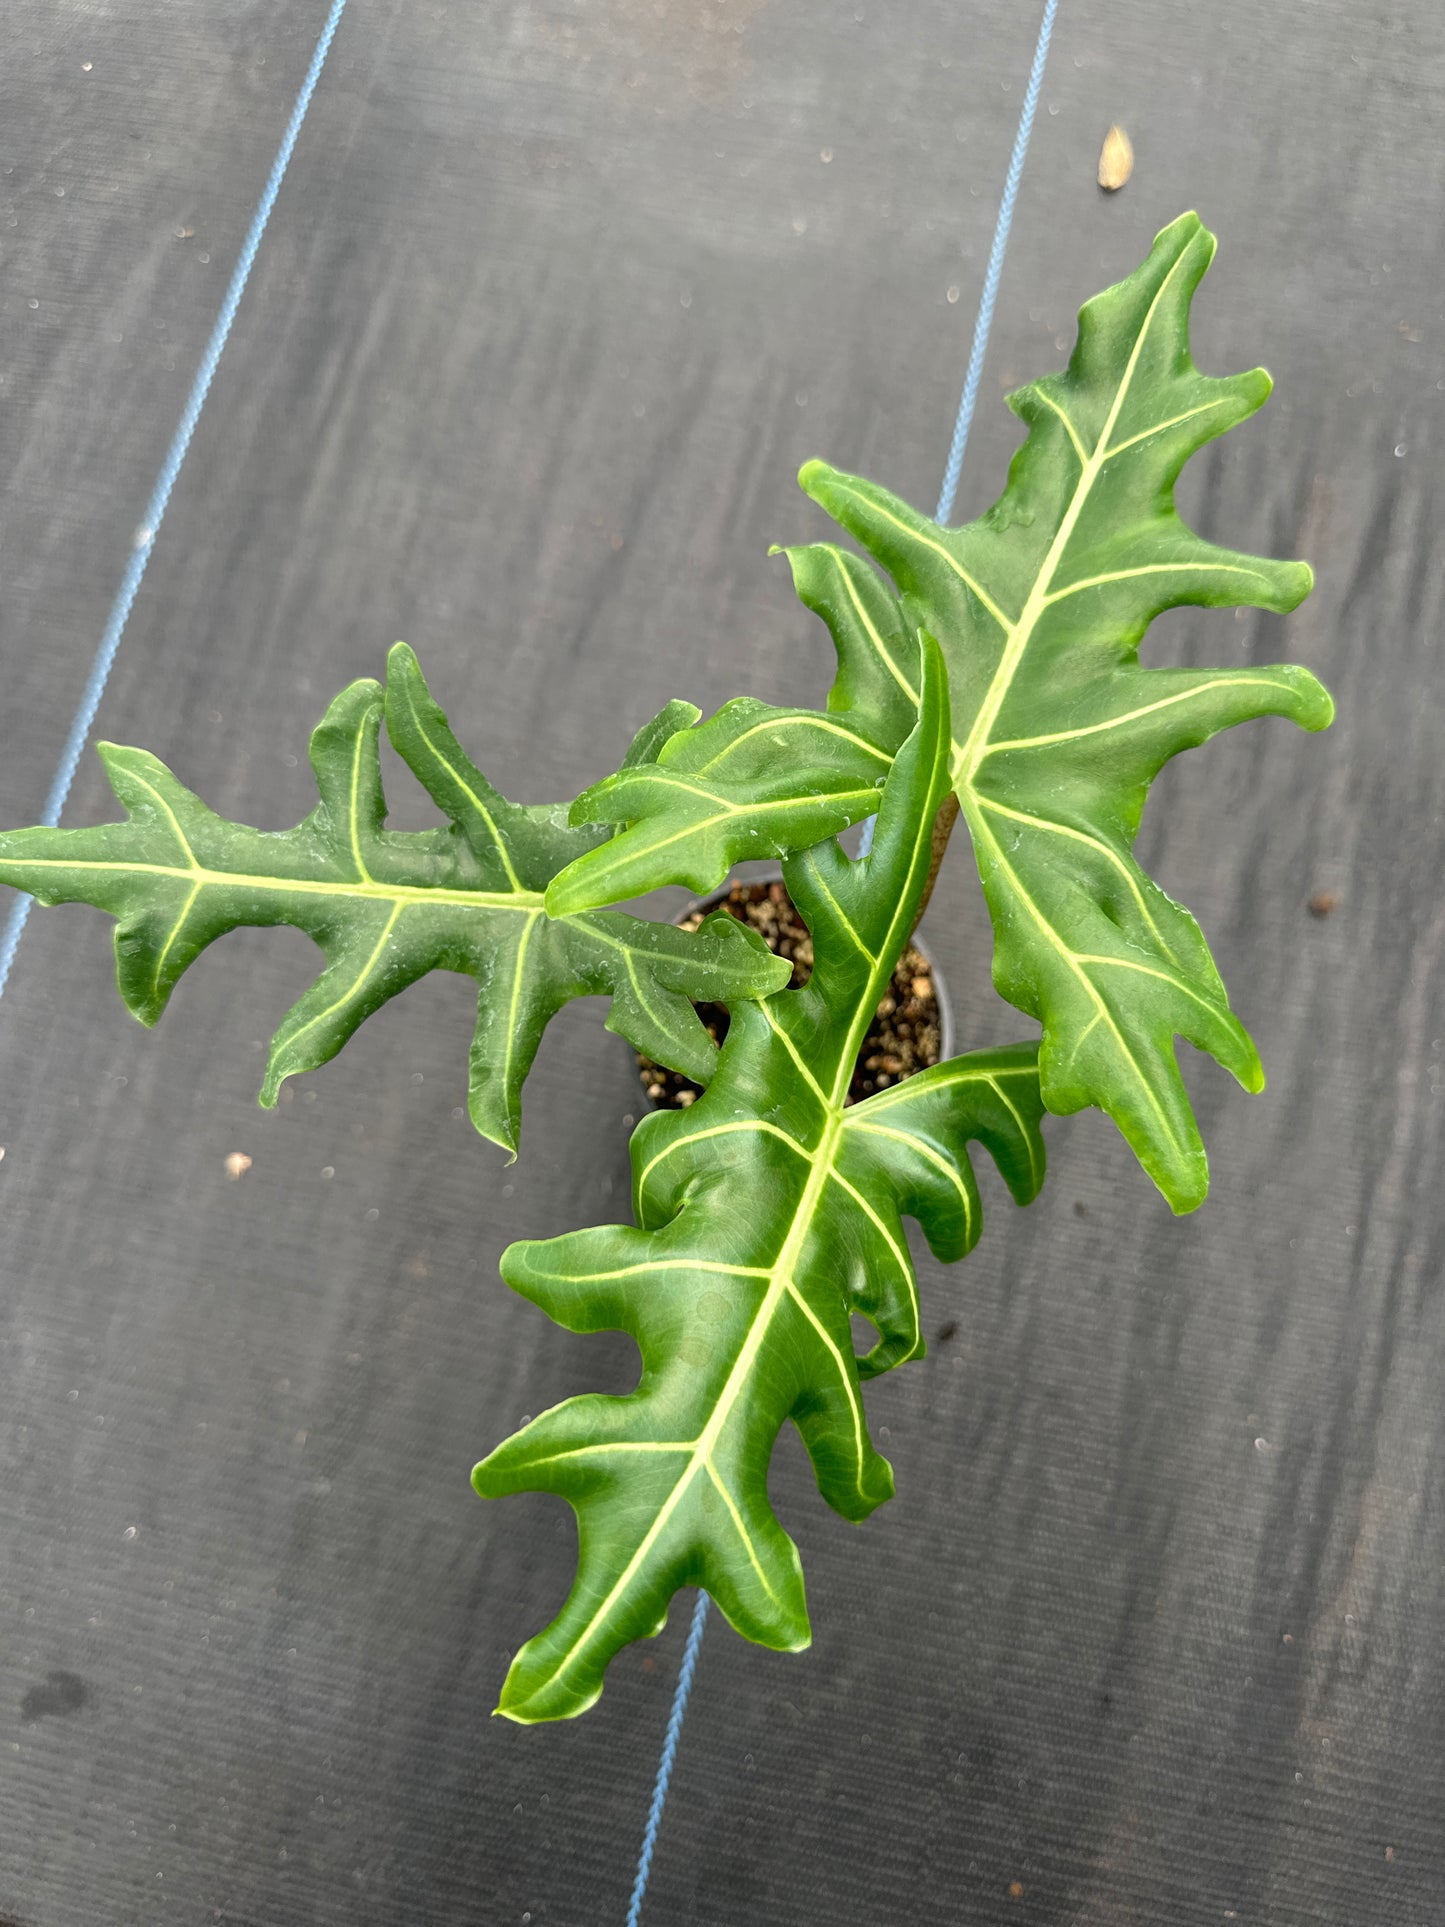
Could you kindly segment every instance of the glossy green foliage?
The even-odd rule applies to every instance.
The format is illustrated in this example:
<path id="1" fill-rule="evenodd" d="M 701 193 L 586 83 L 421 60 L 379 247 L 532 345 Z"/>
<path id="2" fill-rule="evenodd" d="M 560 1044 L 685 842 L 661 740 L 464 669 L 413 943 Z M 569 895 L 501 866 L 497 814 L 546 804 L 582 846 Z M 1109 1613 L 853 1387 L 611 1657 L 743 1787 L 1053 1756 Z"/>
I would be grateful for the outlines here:
<path id="1" fill-rule="evenodd" d="M 1309 568 L 1220 549 L 1188 530 L 1173 506 L 1174 483 L 1190 454 L 1261 407 L 1271 385 L 1263 370 L 1221 380 L 1199 374 L 1188 351 L 1189 303 L 1214 251 L 1214 240 L 1190 214 L 1165 229 L 1136 273 L 1085 305 L 1068 370 L 1019 389 L 1009 404 L 1029 427 L 999 502 L 969 527 L 945 530 L 883 489 L 815 462 L 802 470 L 801 485 L 889 571 L 899 599 L 878 585 L 856 610 L 837 597 L 823 607 L 839 651 L 850 731 L 870 744 L 867 754 L 805 712 L 749 712 L 749 742 L 766 742 L 775 780 L 762 813 L 741 804 L 713 821 L 694 858 L 695 821 L 666 785 L 672 769 L 690 768 L 698 741 L 729 737 L 728 711 L 666 745 L 654 767 L 578 800 L 589 817 L 613 808 L 624 834 L 551 885 L 551 897 L 578 909 L 599 901 L 624 866 L 630 891 L 677 877 L 709 882 L 761 834 L 802 846 L 836 827 L 840 809 L 861 817 L 878 778 L 878 750 L 891 748 L 906 666 L 899 635 L 923 629 L 939 639 L 948 665 L 953 716 L 952 774 L 994 924 L 994 981 L 1003 995 L 1042 1024 L 1040 1068 L 1047 1107 L 1062 1114 L 1093 1104 L 1109 1112 L 1174 1208 L 1193 1209 L 1207 1191 L 1207 1160 L 1175 1057 L 1175 1036 L 1185 1036 L 1257 1091 L 1264 1073 L 1193 918 L 1153 883 L 1132 852 L 1150 782 L 1172 756 L 1245 719 L 1280 714 L 1313 731 L 1329 724 L 1333 705 L 1315 677 L 1295 666 L 1200 670 L 1145 669 L 1137 649 L 1155 615 L 1179 604 L 1291 610 L 1310 589 Z M 858 661 L 871 647 L 877 660 L 870 676 Z"/>
<path id="2" fill-rule="evenodd" d="M 147 1025 L 157 1021 L 185 968 L 217 937 L 242 925 L 292 925 L 313 938 L 326 968 L 283 1021 L 272 1042 L 260 1101 L 273 1106 L 283 1079 L 328 1062 L 367 1016 L 431 969 L 448 969 L 474 977 L 479 995 L 469 1081 L 470 1112 L 478 1132 L 511 1151 L 516 1148 L 522 1085 L 548 1020 L 572 997 L 600 992 L 613 998 L 608 1025 L 656 1059 L 706 1084 L 718 1057 L 689 1000 L 767 994 L 790 974 L 749 931 L 721 916 L 691 934 L 612 911 L 553 919 L 544 910 L 544 892 L 555 874 L 598 840 L 599 831 L 569 827 L 565 806 L 520 806 L 500 797 L 461 750 L 405 644 L 391 651 L 386 687 L 360 680 L 335 699 L 310 742 L 320 802 L 299 826 L 280 834 L 221 819 L 147 752 L 103 743 L 99 751 L 128 820 L 91 829 L 27 829 L 0 835 L 0 878 L 48 903 L 84 901 L 115 915 L 118 984 L 128 1008 Z M 377 751 L 383 713 L 390 741 L 449 822 L 423 832 L 388 832 Z M 643 759 L 698 712 L 675 703 L 642 732 L 629 755 Z"/>
<path id="3" fill-rule="evenodd" d="M 1145 669 L 1137 652 L 1155 615 L 1180 604 L 1291 610 L 1309 589 L 1309 569 L 1207 544 L 1176 515 L 1173 488 L 1188 457 L 1261 406 L 1270 384 L 1262 370 L 1220 381 L 1199 374 L 1188 351 L 1189 307 L 1214 245 L 1190 214 L 1166 228 L 1138 272 L 1086 305 L 1069 367 L 1009 397 L 1028 430 L 999 501 L 968 528 L 946 530 L 879 487 L 814 461 L 799 479 L 871 559 L 823 543 L 787 550 L 799 597 L 828 624 L 839 662 L 825 710 L 783 710 L 742 698 L 708 719 L 674 701 L 640 732 L 619 769 L 566 806 L 517 806 L 495 791 L 459 747 L 407 647 L 392 650 L 386 686 L 359 681 L 335 700 L 311 742 L 319 804 L 295 829 L 273 834 L 221 819 L 145 752 L 100 746 L 125 822 L 0 834 L 0 879 L 49 902 L 88 901 L 115 916 L 119 988 L 133 1013 L 154 1023 L 187 965 L 216 937 L 241 925 L 294 925 L 321 948 L 325 968 L 275 1034 L 261 1096 L 328 1060 L 370 1013 L 434 968 L 469 974 L 479 987 L 469 1098 L 478 1131 L 515 1150 L 522 1085 L 548 1020 L 572 996 L 610 996 L 609 1028 L 707 1088 L 695 1106 L 646 1118 L 631 1141 L 634 1221 L 511 1246 L 503 1277 L 570 1331 L 626 1331 L 642 1354 L 635 1391 L 568 1399 L 498 1447 L 472 1475 L 483 1496 L 548 1490 L 572 1504 L 580 1526 L 577 1578 L 557 1618 L 516 1654 L 498 1710 L 523 1723 L 573 1716 L 595 1701 L 614 1653 L 660 1627 L 680 1586 L 704 1586 L 740 1633 L 780 1650 L 809 1643 L 799 1554 L 768 1500 L 768 1468 L 783 1424 L 797 1425 L 828 1503 L 858 1521 L 892 1493 L 892 1471 L 869 1437 L 862 1385 L 923 1352 L 917 1285 L 902 1220 L 914 1217 L 940 1260 L 963 1257 L 981 1230 L 970 1144 L 983 1144 L 1021 1203 L 1043 1182 L 1042 1114 L 1095 1105 L 1110 1113 L 1176 1210 L 1202 1200 L 1208 1168 L 1174 1053 L 1182 1034 L 1256 1090 L 1263 1074 L 1195 922 L 1146 875 L 1132 853 L 1150 784 L 1168 759 L 1236 722 L 1276 714 L 1316 730 L 1330 721 L 1330 697 L 1302 668 Z M 861 1045 L 925 893 L 936 817 L 950 790 L 959 798 L 993 925 L 996 986 L 1043 1028 L 1040 1041 L 951 1059 L 850 1107 L 846 1096 Z M 668 882 L 712 888 L 739 858 L 777 856 L 814 941 L 814 972 L 801 990 L 746 926 L 717 915 L 690 933 L 605 908 Z M 381 724 L 446 821 L 427 832 L 388 831 L 378 758 Z M 878 809 L 872 854 L 850 863 L 835 834 Z M 720 1056 L 692 1008 L 726 1003 L 731 1024 Z M 855 1354 L 855 1316 L 875 1337 Z"/>
<path id="4" fill-rule="evenodd" d="M 798 1425 L 826 1500 L 847 1519 L 860 1520 L 893 1492 L 892 1471 L 869 1439 L 860 1380 L 922 1354 L 917 1291 L 901 1216 L 915 1216 L 940 1259 L 960 1258 L 979 1236 L 980 1206 L 966 1145 L 985 1144 L 1021 1203 L 1036 1194 L 1044 1168 L 1035 1049 L 1029 1045 L 950 1060 L 852 1108 L 844 1105 L 858 1050 L 911 926 L 929 868 L 931 826 L 950 777 L 946 681 L 937 648 L 926 644 L 918 719 L 886 782 L 872 856 L 851 864 L 832 840 L 788 862 L 785 882 L 813 933 L 816 963 L 808 985 L 759 1003 L 735 1003 L 719 1071 L 693 1109 L 648 1117 L 632 1137 L 634 1226 L 608 1226 L 509 1248 L 502 1275 L 569 1330 L 626 1330 L 642 1351 L 641 1381 L 631 1395 L 577 1397 L 543 1414 L 479 1465 L 473 1479 L 486 1497 L 533 1489 L 562 1494 L 579 1515 L 578 1578 L 559 1616 L 516 1655 L 498 1710 L 523 1723 L 573 1715 L 597 1699 L 608 1660 L 627 1642 L 659 1630 L 678 1587 L 703 1585 L 740 1633 L 779 1650 L 806 1646 L 809 1632 L 798 1552 L 768 1503 L 767 1467 L 784 1421 Z M 859 1360 L 849 1324 L 855 1312 L 873 1324 L 878 1342 Z"/>

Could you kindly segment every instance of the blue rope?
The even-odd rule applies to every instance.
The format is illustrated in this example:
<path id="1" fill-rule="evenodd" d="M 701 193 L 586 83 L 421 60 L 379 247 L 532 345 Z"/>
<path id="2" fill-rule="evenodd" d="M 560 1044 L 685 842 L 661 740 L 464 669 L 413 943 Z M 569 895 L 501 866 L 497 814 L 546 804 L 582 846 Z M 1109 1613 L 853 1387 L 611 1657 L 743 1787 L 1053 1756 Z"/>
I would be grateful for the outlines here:
<path id="1" fill-rule="evenodd" d="M 709 1595 L 699 1590 L 671 1709 L 646 1826 L 625 1927 L 638 1927 L 665 1804 L 708 1613 Z"/>
<path id="2" fill-rule="evenodd" d="M 944 477 L 934 519 L 944 525 L 952 513 L 986 353 L 1006 249 L 1056 15 L 1058 0 L 1046 2 L 1001 201 L 975 327 L 971 352 Z M 864 820 L 857 853 L 860 860 L 870 854 L 877 816 Z"/>
<path id="3" fill-rule="evenodd" d="M 975 327 L 973 343 L 943 485 L 934 519 L 943 524 L 951 513 L 978 391 L 1009 232 L 1035 113 L 1059 0 L 1046 0 L 1045 7 L 1007 175 Z M 708 1595 L 699 1594 L 666 1733 L 625 1927 L 638 1927 L 668 1789 L 707 1615 Z M 863 824 L 858 853 L 860 860 L 870 853 L 877 817 L 872 815 Z"/>
<path id="4" fill-rule="evenodd" d="M 53 778 L 41 818 L 41 824 L 53 828 L 59 822 L 162 523 L 229 335 L 347 0 L 333 0 L 244 242 L 183 412 L 152 493 Z M 24 893 L 15 900 L 0 939 L 0 992 L 3 996 L 34 899 Z"/>
<path id="5" fill-rule="evenodd" d="M 975 328 L 972 348 L 943 484 L 934 519 L 943 525 L 951 514 L 976 401 L 1017 194 L 1033 123 L 1059 0 L 1046 2 L 1002 197 Z M 638 1926 L 700 1643 L 705 1625 L 708 1597 L 700 1592 L 668 1724 L 626 1925 Z M 876 816 L 864 820 L 858 851 L 860 860 L 871 852 Z"/>
<path id="6" fill-rule="evenodd" d="M 972 421 L 1015 204 L 1034 119 L 1057 8 L 1057 0 L 1046 2 L 997 220 L 976 323 L 970 357 L 935 520 L 945 525 L 951 514 Z"/>

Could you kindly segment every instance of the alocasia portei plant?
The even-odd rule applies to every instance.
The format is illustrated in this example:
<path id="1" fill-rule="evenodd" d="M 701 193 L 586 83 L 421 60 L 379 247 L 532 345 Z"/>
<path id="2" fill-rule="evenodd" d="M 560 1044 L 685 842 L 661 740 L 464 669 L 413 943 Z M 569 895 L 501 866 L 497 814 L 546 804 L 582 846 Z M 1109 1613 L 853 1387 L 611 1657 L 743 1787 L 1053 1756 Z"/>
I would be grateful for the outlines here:
<path id="1" fill-rule="evenodd" d="M 939 1259 L 965 1256 L 981 1230 L 969 1143 L 982 1143 L 1021 1203 L 1042 1185 L 1042 1114 L 1105 1109 L 1175 1210 L 1194 1209 L 1207 1190 L 1206 1156 L 1174 1055 L 1181 1034 L 1257 1091 L 1264 1075 L 1194 920 L 1141 869 L 1132 851 L 1149 785 L 1167 759 L 1232 724 L 1270 714 L 1325 728 L 1331 699 L 1304 668 L 1145 669 L 1137 649 L 1155 614 L 1182 604 L 1291 610 L 1310 589 L 1307 565 L 1251 557 L 1204 542 L 1175 513 L 1172 488 L 1188 456 L 1263 404 L 1268 376 L 1203 377 L 1188 353 L 1188 309 L 1214 240 L 1190 214 L 1163 231 L 1138 271 L 1085 306 L 1070 366 L 1009 397 L 1028 429 L 999 502 L 967 528 L 945 529 L 875 485 L 810 462 L 800 483 L 873 558 L 820 544 L 786 550 L 799 595 L 830 627 L 840 666 L 824 710 L 784 710 L 739 698 L 708 719 L 674 701 L 640 732 L 618 770 L 565 806 L 520 806 L 498 795 L 460 748 L 405 645 L 391 651 L 386 686 L 358 681 L 335 700 L 311 741 L 320 803 L 296 829 L 272 834 L 222 820 L 146 752 L 100 746 L 126 821 L 92 829 L 27 829 L 0 835 L 0 878 L 48 902 L 87 901 L 115 915 L 119 986 L 133 1013 L 154 1023 L 187 965 L 217 936 L 240 925 L 293 924 L 314 939 L 326 968 L 276 1031 L 261 1096 L 331 1058 L 369 1013 L 430 969 L 459 970 L 478 982 L 469 1100 L 477 1131 L 515 1152 L 522 1085 L 546 1022 L 572 996 L 610 995 L 609 1028 L 707 1089 L 692 1109 L 647 1116 L 631 1140 L 635 1222 L 511 1246 L 501 1264 L 507 1282 L 572 1331 L 626 1330 L 643 1355 L 633 1393 L 568 1399 L 498 1447 L 473 1473 L 484 1496 L 537 1488 L 562 1494 L 579 1516 L 579 1574 L 559 1616 L 516 1654 L 499 1710 L 524 1723 L 574 1715 L 596 1700 L 611 1656 L 661 1626 L 678 1587 L 701 1585 L 749 1639 L 794 1650 L 810 1637 L 798 1553 L 768 1504 L 767 1466 L 784 1421 L 798 1425 L 828 1503 L 859 1520 L 892 1493 L 892 1471 L 869 1439 L 862 1383 L 922 1354 L 917 1286 L 901 1219 L 915 1217 Z M 996 988 L 1041 1027 L 1038 1040 L 955 1057 L 854 1105 L 847 1095 L 860 1044 L 914 923 L 954 816 L 966 822 L 993 927 Z M 783 857 L 786 887 L 814 937 L 815 969 L 801 990 L 749 929 L 720 914 L 690 933 L 608 908 L 666 883 L 710 889 L 740 858 Z M 380 725 L 448 821 L 429 832 L 388 832 L 377 756 Z M 850 862 L 836 834 L 877 812 L 871 853 Z M 720 1055 L 692 1005 L 724 1002 L 732 1021 Z M 877 1342 L 855 1355 L 853 1316 L 872 1325 Z"/>

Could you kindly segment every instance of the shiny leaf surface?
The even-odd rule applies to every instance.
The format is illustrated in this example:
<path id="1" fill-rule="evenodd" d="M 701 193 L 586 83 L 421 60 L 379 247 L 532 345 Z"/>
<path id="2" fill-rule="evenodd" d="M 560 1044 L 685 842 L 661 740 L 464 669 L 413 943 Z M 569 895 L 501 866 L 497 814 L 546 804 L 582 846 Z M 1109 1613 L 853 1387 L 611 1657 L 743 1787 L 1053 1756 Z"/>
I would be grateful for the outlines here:
<path id="1" fill-rule="evenodd" d="M 1031 1045 L 954 1059 L 850 1108 L 844 1104 L 856 1055 L 910 927 L 929 867 L 931 822 L 948 783 L 950 754 L 943 663 L 928 644 L 920 717 L 887 779 L 872 856 L 851 864 L 832 840 L 788 862 L 785 882 L 814 935 L 815 969 L 805 988 L 736 1006 L 713 1085 L 692 1109 L 648 1117 L 632 1137 L 634 1226 L 607 1226 L 508 1249 L 503 1277 L 571 1331 L 628 1331 L 642 1351 L 642 1378 L 631 1395 L 577 1397 L 541 1415 L 476 1468 L 475 1485 L 486 1496 L 541 1489 L 566 1497 L 579 1516 L 578 1578 L 558 1617 L 516 1655 L 498 1710 L 523 1723 L 574 1715 L 597 1699 L 608 1660 L 627 1642 L 659 1630 L 677 1588 L 701 1584 L 746 1637 L 786 1651 L 808 1644 L 809 1630 L 798 1551 L 770 1507 L 766 1473 L 783 1422 L 798 1425 L 826 1500 L 847 1519 L 860 1520 L 893 1492 L 892 1470 L 871 1444 L 860 1381 L 922 1353 L 917 1291 L 901 1216 L 914 1215 L 940 1258 L 960 1258 L 979 1236 L 980 1206 L 966 1145 L 982 1141 L 1022 1203 L 1034 1195 L 1044 1175 L 1035 1049 Z M 856 1311 L 874 1325 L 878 1341 L 861 1360 L 855 1357 L 849 1319 Z"/>
<path id="2" fill-rule="evenodd" d="M 1176 1035 L 1209 1052 L 1251 1091 L 1264 1083 L 1257 1053 L 1228 998 L 1197 923 L 1144 872 L 1132 852 L 1150 783 L 1170 757 L 1241 721 L 1277 714 L 1315 731 L 1332 718 L 1330 697 L 1308 670 L 1290 665 L 1205 670 L 1147 669 L 1138 662 L 1139 645 L 1156 614 L 1182 604 L 1291 610 L 1310 589 L 1309 568 L 1217 548 L 1190 531 L 1173 508 L 1174 483 L 1190 454 L 1261 407 L 1271 385 L 1263 370 L 1220 380 L 1199 374 L 1188 351 L 1189 303 L 1214 251 L 1213 237 L 1189 214 L 1166 228 L 1137 272 L 1084 306 L 1069 369 L 1019 389 L 1009 404 L 1030 428 L 1000 501 L 973 525 L 949 531 L 879 487 L 813 462 L 800 482 L 889 572 L 900 594 L 891 626 L 829 622 L 849 665 L 873 649 L 871 690 L 886 689 L 885 707 L 870 693 L 849 708 L 850 726 L 886 750 L 900 682 L 912 682 L 896 634 L 921 629 L 938 638 L 948 665 L 953 716 L 952 774 L 994 924 L 996 987 L 1043 1026 L 1040 1066 L 1047 1106 L 1063 1114 L 1093 1104 L 1109 1112 L 1175 1209 L 1193 1209 L 1207 1191 L 1207 1160 L 1175 1057 Z M 770 752 L 778 770 L 793 769 L 792 796 L 769 794 L 769 818 L 803 843 L 833 824 L 849 784 L 877 783 L 877 759 L 833 737 L 822 760 L 800 712 L 776 712 Z M 632 889 L 694 871 L 663 805 L 650 803 L 646 823 L 658 860 L 630 871 Z M 715 826 L 704 872 L 738 852 L 755 823 L 744 811 Z M 667 745 L 658 768 L 721 723 L 717 717 Z M 641 772 L 627 792 L 629 812 L 653 778 Z M 571 873 L 552 889 L 581 905 Z M 588 860 L 604 875 L 608 847 Z M 769 725 L 754 714 L 749 726 L 760 739 Z M 866 800 L 847 798 L 848 811 L 866 814 Z"/>
<path id="3" fill-rule="evenodd" d="M 320 802 L 300 825 L 278 834 L 221 819 L 147 752 L 102 743 L 99 753 L 128 820 L 91 829 L 26 829 L 0 835 L 0 878 L 48 903 L 84 901 L 115 915 L 118 984 L 126 1005 L 143 1023 L 154 1024 L 187 966 L 217 937 L 242 925 L 292 925 L 310 936 L 326 958 L 322 974 L 286 1016 L 272 1041 L 260 1102 L 273 1106 L 283 1079 L 328 1062 L 362 1022 L 408 985 L 435 968 L 462 972 L 478 982 L 478 1016 L 471 1049 L 469 1104 L 477 1131 L 510 1151 L 516 1148 L 521 1088 L 547 1022 L 571 997 L 599 993 L 613 998 L 608 1025 L 648 1054 L 705 1084 L 718 1057 L 689 1000 L 763 994 L 787 979 L 789 968 L 731 918 L 713 918 L 694 934 L 609 911 L 553 920 L 544 909 L 544 893 L 554 874 L 597 840 L 597 832 L 568 826 L 565 806 L 521 806 L 501 797 L 463 753 L 405 644 L 390 655 L 387 686 L 360 680 L 335 699 L 310 742 Z M 388 832 L 377 746 L 383 713 L 391 742 L 449 821 L 433 831 Z M 645 757 L 697 711 L 671 704 L 628 753 Z"/>

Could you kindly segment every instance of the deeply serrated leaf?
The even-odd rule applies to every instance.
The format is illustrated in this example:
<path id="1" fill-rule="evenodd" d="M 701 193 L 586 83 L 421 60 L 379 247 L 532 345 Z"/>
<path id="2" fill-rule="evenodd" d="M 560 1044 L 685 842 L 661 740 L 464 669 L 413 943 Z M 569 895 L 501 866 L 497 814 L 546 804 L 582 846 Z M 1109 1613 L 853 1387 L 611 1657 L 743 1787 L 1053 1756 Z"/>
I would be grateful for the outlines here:
<path id="1" fill-rule="evenodd" d="M 1195 671 L 1143 668 L 1137 648 L 1154 616 L 1179 604 L 1293 609 L 1311 585 L 1307 566 L 1252 557 L 1208 544 L 1187 528 L 1172 505 L 1175 482 L 1188 456 L 1262 405 L 1271 384 L 1262 370 L 1222 380 L 1201 376 L 1188 352 L 1189 301 L 1213 254 L 1214 238 L 1189 214 L 1162 231 L 1141 269 L 1085 306 L 1068 371 L 1025 386 L 1009 402 L 1030 428 L 999 502 L 968 528 L 946 530 L 878 486 L 811 462 L 800 482 L 889 571 L 900 592 L 904 623 L 938 637 L 948 664 L 954 721 L 953 780 L 971 835 L 995 930 L 995 983 L 1004 996 L 1043 1024 L 1040 1066 L 1047 1105 L 1061 1114 L 1094 1104 L 1109 1112 L 1174 1208 L 1192 1209 L 1207 1191 L 1207 1161 L 1175 1057 L 1176 1034 L 1210 1052 L 1250 1090 L 1263 1085 L 1258 1057 L 1226 994 L 1197 923 L 1142 870 L 1132 852 L 1150 782 L 1170 757 L 1245 719 L 1281 714 L 1312 730 L 1329 724 L 1332 702 L 1310 672 L 1290 665 Z M 818 803 L 807 729 L 780 711 L 797 777 L 790 797 L 770 796 L 770 817 L 803 843 L 835 824 L 831 800 Z M 658 807 L 647 826 L 661 860 L 629 875 L 633 890 L 657 884 L 688 863 L 687 845 L 670 843 L 666 811 Z M 834 795 L 877 778 L 874 762 L 833 741 L 825 778 Z M 736 852 L 753 827 L 745 813 L 725 825 L 723 859 Z M 593 899 L 567 874 L 552 889 L 578 906 Z M 900 672 L 897 647 L 879 648 L 878 677 Z M 860 707 L 849 719 L 863 733 L 872 717 Z M 604 875 L 607 850 L 587 860 Z"/>
<path id="2" fill-rule="evenodd" d="M 574 1398 L 537 1418 L 476 1468 L 475 1484 L 486 1497 L 535 1488 L 562 1494 L 579 1516 L 578 1578 L 558 1618 L 517 1654 L 498 1710 L 522 1722 L 573 1716 L 596 1700 L 608 1661 L 628 1641 L 657 1631 L 679 1586 L 703 1585 L 742 1634 L 780 1650 L 806 1645 L 809 1631 L 798 1552 L 768 1503 L 767 1471 L 777 1433 L 789 1418 L 799 1427 L 826 1500 L 848 1519 L 861 1519 L 892 1492 L 892 1471 L 869 1439 L 859 1380 L 922 1352 L 917 1293 L 901 1216 L 916 1216 L 940 1258 L 959 1258 L 977 1239 L 981 1210 L 965 1146 L 976 1138 L 989 1148 L 1021 1202 L 1035 1194 L 1044 1172 L 1035 1050 L 1028 1046 L 953 1060 L 847 1110 L 844 1105 L 856 1054 L 910 927 L 929 868 L 931 824 L 949 775 L 943 664 L 928 645 L 921 715 L 886 784 L 872 856 L 851 865 L 832 841 L 787 863 L 787 887 L 813 933 L 815 965 L 808 985 L 760 1004 L 736 1004 L 714 1084 L 692 1109 L 649 1117 L 632 1138 L 635 1227 L 605 1227 L 511 1248 L 502 1259 L 505 1279 L 572 1331 L 627 1330 L 642 1350 L 642 1379 L 630 1396 Z M 874 1324 L 879 1342 L 859 1361 L 848 1322 L 856 1311 Z"/>
<path id="3" fill-rule="evenodd" d="M 293 925 L 312 938 L 327 960 L 323 973 L 286 1016 L 272 1041 L 260 1101 L 273 1106 L 283 1079 L 328 1062 L 366 1017 L 434 968 L 467 973 L 480 987 L 468 1085 L 471 1115 L 479 1133 L 514 1151 L 522 1085 L 547 1022 L 571 997 L 597 993 L 613 998 L 608 1024 L 638 1048 L 705 1084 L 717 1055 L 689 1000 L 767 994 L 789 970 L 731 918 L 712 919 L 694 934 L 609 911 L 553 920 L 545 913 L 544 891 L 555 874 L 593 844 L 598 833 L 568 826 L 565 806 L 520 806 L 501 796 L 462 752 L 407 646 L 397 644 L 389 660 L 387 686 L 357 681 L 333 702 L 310 742 L 320 804 L 292 831 L 268 833 L 220 818 L 147 752 L 102 743 L 99 752 L 128 820 L 91 829 L 27 829 L 0 835 L 0 878 L 48 903 L 86 901 L 119 918 L 115 941 L 120 994 L 141 1022 L 155 1023 L 185 969 L 219 935 L 243 925 Z M 383 710 L 390 740 L 450 822 L 424 832 L 389 832 L 377 754 Z M 697 711 L 671 704 L 628 753 L 645 757 Z"/>

